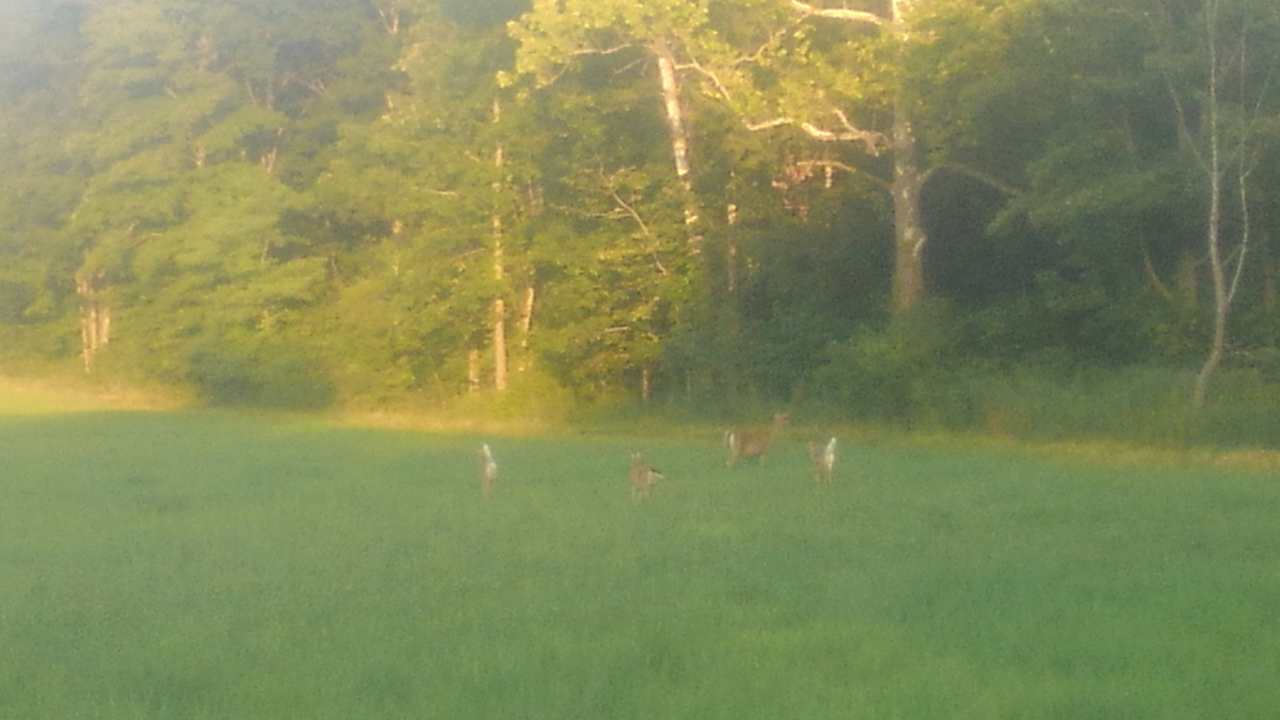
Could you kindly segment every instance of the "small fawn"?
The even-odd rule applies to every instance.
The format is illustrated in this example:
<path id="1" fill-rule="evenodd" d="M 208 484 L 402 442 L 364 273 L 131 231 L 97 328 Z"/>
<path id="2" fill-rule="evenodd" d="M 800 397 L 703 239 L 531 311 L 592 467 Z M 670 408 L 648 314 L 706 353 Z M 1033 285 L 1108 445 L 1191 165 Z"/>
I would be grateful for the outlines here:
<path id="1" fill-rule="evenodd" d="M 481 461 L 481 487 L 483 497 L 487 499 L 491 496 L 496 479 L 498 475 L 498 466 L 490 448 L 487 443 L 482 445 L 478 453 Z"/>
<path id="2" fill-rule="evenodd" d="M 773 422 L 766 427 L 744 428 L 731 429 L 725 433 L 725 443 L 729 452 L 727 467 L 734 468 L 741 459 L 763 459 L 776 435 L 780 432 L 790 418 L 788 413 L 778 413 L 773 416 Z"/>
<path id="3" fill-rule="evenodd" d="M 644 461 L 641 452 L 633 452 L 631 456 L 629 475 L 632 500 L 637 502 L 648 498 L 653 486 L 659 481 L 665 479 L 661 472 Z"/>
<path id="4" fill-rule="evenodd" d="M 808 444 L 809 455 L 813 466 L 814 479 L 820 484 L 831 485 L 836 457 L 836 449 L 837 441 L 835 437 L 831 437 L 824 446 L 812 440 Z"/>

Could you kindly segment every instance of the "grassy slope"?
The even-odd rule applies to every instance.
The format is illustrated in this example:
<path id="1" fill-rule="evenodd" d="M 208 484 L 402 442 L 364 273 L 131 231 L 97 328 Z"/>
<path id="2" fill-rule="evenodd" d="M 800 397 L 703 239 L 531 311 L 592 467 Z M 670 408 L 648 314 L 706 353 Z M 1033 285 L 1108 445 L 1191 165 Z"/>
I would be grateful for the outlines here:
<path id="1" fill-rule="evenodd" d="M 766 466 L 729 474 L 712 443 L 675 439 L 647 442 L 648 455 L 670 478 L 647 505 L 632 505 L 625 489 L 625 439 L 491 439 L 505 470 L 495 499 L 480 501 L 473 438 L 245 421 L 232 415 L 82 413 L 0 419 L 0 717 L 385 718 L 732 718 L 1269 717 L 1280 704 L 1280 633 L 1277 628 L 1280 489 L 1266 475 L 1218 470 L 1111 468 L 977 449 L 848 447 L 836 486 L 821 492 L 807 479 L 798 443 L 785 444 Z"/>

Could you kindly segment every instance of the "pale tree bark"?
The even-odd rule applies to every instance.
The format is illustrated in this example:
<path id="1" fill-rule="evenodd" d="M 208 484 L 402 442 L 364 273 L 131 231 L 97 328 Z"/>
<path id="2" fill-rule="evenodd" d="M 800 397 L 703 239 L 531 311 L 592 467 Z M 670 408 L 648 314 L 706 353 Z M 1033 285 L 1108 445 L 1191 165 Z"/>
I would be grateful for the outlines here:
<path id="1" fill-rule="evenodd" d="M 676 62 L 666 39 L 660 38 L 653 43 L 652 52 L 657 61 L 660 79 L 662 98 L 676 173 L 682 192 L 684 203 L 684 218 L 689 249 L 695 255 L 701 252 L 702 235 L 699 228 L 700 214 L 692 183 L 690 156 L 690 143 Z"/>
<path id="2" fill-rule="evenodd" d="M 507 369 L 507 345 L 505 333 L 505 302 L 500 298 L 494 301 L 493 311 L 494 317 L 493 336 L 494 366 L 494 386 L 497 391 L 506 391 L 508 384 Z"/>
<path id="3" fill-rule="evenodd" d="M 738 285 L 738 260 L 739 250 L 736 229 L 738 214 L 737 204 L 728 203 L 726 210 L 726 220 L 728 228 L 726 240 L 726 283 L 728 292 L 731 296 L 736 294 Z"/>
<path id="4" fill-rule="evenodd" d="M 1220 244 L 1222 175 L 1219 132 L 1217 34 L 1216 14 L 1218 9 L 1217 0 L 1211 0 L 1207 7 L 1207 31 L 1209 71 L 1207 108 L 1208 144 L 1207 172 L 1209 177 L 1209 212 L 1207 230 L 1207 240 L 1214 304 L 1214 330 L 1209 354 L 1197 376 L 1193 393 L 1193 404 L 1198 408 L 1203 406 L 1206 398 L 1208 382 L 1221 363 L 1225 345 L 1226 325 L 1229 310 Z"/>
<path id="5" fill-rule="evenodd" d="M 274 177 L 276 173 L 278 157 L 279 157 L 279 142 L 284 133 L 284 127 L 276 129 L 273 143 L 270 149 L 261 156 L 259 160 L 261 166 L 267 175 Z"/>
<path id="6" fill-rule="evenodd" d="M 853 125 L 843 111 L 832 108 L 831 113 L 837 122 L 833 127 L 825 127 L 787 115 L 761 121 L 746 120 L 747 130 L 759 131 L 786 126 L 795 127 L 811 138 L 824 143 L 850 142 L 863 144 L 870 155 L 878 155 L 886 144 L 893 153 L 894 173 L 888 188 L 893 198 L 894 212 L 894 263 L 892 279 L 891 307 L 896 314 L 904 313 L 919 303 L 927 294 L 924 271 L 924 260 L 927 241 L 921 195 L 930 174 L 922 169 L 917 146 L 917 137 L 905 91 L 899 88 L 895 100 L 891 136 L 887 141 L 882 133 L 862 129 Z M 912 0 L 891 0 L 888 18 L 872 12 L 839 8 L 825 8 L 797 0 L 790 0 L 789 6 L 802 18 L 818 18 L 864 25 L 872 25 L 903 40 L 909 37 L 908 16 L 913 4 Z M 726 100 L 733 102 L 727 89 L 713 73 L 699 67 Z M 828 183 L 835 166 L 826 165 Z"/>
<path id="7" fill-rule="evenodd" d="M 468 386 L 468 391 L 473 394 L 478 393 L 481 389 L 481 352 L 477 349 L 473 349 L 468 352 L 467 374 Z"/>
<path id="8" fill-rule="evenodd" d="M 261 161 L 261 165 L 265 173 L 270 176 L 274 176 L 276 163 L 278 156 L 278 146 L 273 146 L 269 151 L 262 156 Z"/>
<path id="9" fill-rule="evenodd" d="M 1205 35 L 1208 70 L 1208 82 L 1205 113 L 1207 149 L 1201 161 L 1209 181 L 1209 204 L 1206 237 L 1213 302 L 1213 331 L 1209 352 L 1196 378 L 1192 396 L 1193 405 L 1197 408 L 1204 407 L 1210 381 L 1221 365 L 1224 357 L 1230 313 L 1249 250 L 1251 222 L 1247 181 L 1257 160 L 1252 156 L 1249 118 L 1237 133 L 1238 145 L 1234 151 L 1238 167 L 1235 172 L 1240 208 L 1240 237 L 1235 254 L 1235 266 L 1229 279 L 1222 247 L 1223 184 L 1230 161 L 1224 161 L 1223 135 L 1220 100 L 1220 81 L 1222 74 L 1233 68 L 1241 75 L 1241 99 L 1248 97 L 1246 84 L 1248 61 L 1246 38 L 1247 27 L 1241 32 L 1239 56 L 1224 59 L 1220 57 L 1218 33 L 1221 0 L 1209 0 L 1205 7 Z"/>
<path id="10" fill-rule="evenodd" d="M 505 165 L 503 145 L 499 144 L 494 153 L 494 165 L 498 176 L 493 183 L 494 201 L 494 210 L 492 216 L 493 256 L 493 266 L 494 276 L 500 288 L 505 278 L 504 233 L 501 211 L 502 174 Z M 494 368 L 494 389 L 500 392 L 507 390 L 508 352 L 505 327 L 506 317 L 505 299 L 500 295 L 493 300 L 492 313 L 492 337 Z M 493 121 L 496 125 L 501 121 L 501 102 L 496 98 L 493 105 Z"/>
<path id="11" fill-rule="evenodd" d="M 394 6 L 384 8 L 379 3 L 374 3 L 374 8 L 381 22 L 382 28 L 388 35 L 395 36 L 399 34 L 401 27 L 401 8 Z"/>
<path id="12" fill-rule="evenodd" d="M 1227 300 L 1226 281 L 1221 255 L 1221 194 L 1222 172 L 1220 166 L 1220 151 L 1217 133 L 1217 114 L 1216 101 L 1213 97 L 1216 81 L 1211 80 L 1209 118 L 1210 132 L 1209 172 L 1210 190 L 1210 203 L 1207 232 L 1207 239 L 1214 305 L 1213 316 L 1213 330 L 1210 351 L 1197 376 L 1193 393 L 1193 405 L 1198 408 L 1204 406 L 1209 381 L 1220 365 L 1224 354 L 1229 306 Z"/>
<path id="13" fill-rule="evenodd" d="M 895 261 L 892 278 L 892 308 L 895 314 L 902 314 L 912 309 L 925 297 L 924 254 L 927 239 L 921 202 L 924 180 L 917 157 L 916 135 L 905 103 L 899 96 L 893 122 L 894 176 L 891 189 L 894 207 L 894 233 Z"/>
<path id="14" fill-rule="evenodd" d="M 111 335 L 111 307 L 101 299 L 99 284 L 102 278 L 101 274 L 82 273 L 76 277 L 76 290 L 81 300 L 80 321 L 82 344 L 82 362 L 86 373 L 92 373 L 98 352 L 110 343 Z"/>
<path id="15" fill-rule="evenodd" d="M 519 326 L 520 332 L 519 348 L 520 346 L 519 359 L 517 365 L 517 372 L 525 372 L 530 365 L 529 350 L 536 296 L 535 286 L 531 284 L 526 286 L 520 308 Z"/>
<path id="16" fill-rule="evenodd" d="M 516 371 L 522 373 L 528 370 L 532 363 L 530 352 L 534 313 L 537 294 L 534 277 L 531 272 L 522 295 L 520 305 L 518 322 L 519 334 L 519 347 Z M 530 181 L 525 186 L 526 210 L 529 217 L 537 217 L 543 212 L 545 202 L 540 184 Z"/>

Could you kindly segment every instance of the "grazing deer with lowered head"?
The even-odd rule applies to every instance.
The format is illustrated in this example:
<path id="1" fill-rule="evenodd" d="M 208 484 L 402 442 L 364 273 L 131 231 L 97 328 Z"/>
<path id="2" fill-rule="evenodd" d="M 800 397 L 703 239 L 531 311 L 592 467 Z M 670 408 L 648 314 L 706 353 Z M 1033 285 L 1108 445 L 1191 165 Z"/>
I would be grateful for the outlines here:
<path id="1" fill-rule="evenodd" d="M 483 497 L 487 499 L 491 496 L 496 479 L 498 475 L 498 466 L 489 446 L 487 444 L 482 444 L 479 454 L 481 462 L 481 485 Z"/>
<path id="2" fill-rule="evenodd" d="M 820 484 L 831 485 L 834 467 L 836 460 L 836 449 L 837 441 L 835 437 L 831 437 L 824 446 L 812 440 L 808 444 L 809 455 L 812 463 L 815 480 Z"/>
<path id="3" fill-rule="evenodd" d="M 664 479 L 662 473 L 644 461 L 641 452 L 633 452 L 631 456 L 629 475 L 632 500 L 637 502 L 648 498 L 652 488 L 657 482 Z"/>
<path id="4" fill-rule="evenodd" d="M 764 457 L 777 434 L 781 431 L 789 419 L 789 414 L 785 413 L 774 414 L 772 423 L 766 427 L 744 428 L 737 428 L 727 431 L 725 435 L 725 442 L 729 452 L 727 467 L 734 468 L 741 459 L 754 459 L 759 460 Z"/>

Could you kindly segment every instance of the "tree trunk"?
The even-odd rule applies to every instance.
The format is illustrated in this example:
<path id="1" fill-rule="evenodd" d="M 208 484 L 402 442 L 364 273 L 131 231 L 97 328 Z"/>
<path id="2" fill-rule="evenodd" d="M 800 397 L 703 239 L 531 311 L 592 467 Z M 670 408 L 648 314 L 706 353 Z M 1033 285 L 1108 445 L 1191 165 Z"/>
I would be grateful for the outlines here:
<path id="1" fill-rule="evenodd" d="M 915 130 L 905 91 L 900 88 L 895 99 L 892 139 L 894 170 L 892 189 L 894 205 L 894 237 L 895 256 L 892 279 L 892 312 L 902 314 L 912 309 L 925 297 L 924 256 L 927 240 L 921 203 L 921 197 L 925 176 L 920 167 Z M 906 39 L 906 13 L 910 10 L 911 0 L 892 0 L 892 25 L 899 38 Z"/>
<path id="2" fill-rule="evenodd" d="M 500 298 L 494 301 L 493 309 L 494 319 L 493 331 L 494 373 L 494 389 L 500 392 L 507 390 L 507 347 L 505 335 L 505 302 Z"/>
<path id="3" fill-rule="evenodd" d="M 517 367 L 517 372 L 524 372 L 529 366 L 529 352 L 532 321 L 534 311 L 536 292 L 533 284 L 526 287 L 521 305 L 519 322 L 520 338 L 519 344 L 520 348 L 519 361 Z"/>
<path id="4" fill-rule="evenodd" d="M 739 251 L 736 233 L 737 215 L 737 205 L 730 202 L 727 206 L 726 218 L 728 229 L 726 236 L 726 283 L 728 292 L 731 296 L 736 294 L 738 283 L 738 259 Z"/>
<path id="5" fill-rule="evenodd" d="M 98 315 L 98 325 L 99 347 L 104 347 L 108 345 L 110 341 L 111 319 L 111 309 L 109 305 L 101 304 Z"/>
<path id="6" fill-rule="evenodd" d="M 494 246 L 494 276 L 500 288 L 505 277 L 504 263 L 503 224 L 501 213 L 502 172 L 505 166 L 503 145 L 499 144 L 494 153 L 494 164 L 497 176 L 493 183 L 494 207 L 492 218 L 492 230 Z M 496 391 L 502 392 L 507 389 L 508 352 L 505 330 L 505 300 L 500 296 L 493 300 L 492 334 L 494 369 L 494 386 Z M 493 121 L 496 125 L 501 119 L 501 104 L 499 99 L 495 99 L 493 105 Z"/>
<path id="7" fill-rule="evenodd" d="M 900 101 L 897 105 L 893 126 L 894 175 L 892 187 L 894 206 L 894 236 L 895 258 L 892 277 L 892 309 L 895 314 L 902 314 L 912 309 L 925 297 L 924 256 L 927 240 L 921 203 L 921 194 L 924 176 L 918 163 L 915 133 L 904 103 Z"/>
<path id="8" fill-rule="evenodd" d="M 382 23 L 383 28 L 387 34 L 393 36 L 398 35 L 401 25 L 401 13 L 399 9 L 393 8 L 389 10 L 385 10 L 381 7 L 375 6 L 376 11 Z"/>
<path id="9" fill-rule="evenodd" d="M 110 343 L 111 319 L 110 306 L 101 302 L 97 285 L 97 278 L 85 275 L 76 277 L 76 290 L 81 299 L 80 324 L 82 343 L 82 360 L 86 374 L 92 372 L 98 351 Z"/>
<path id="10" fill-rule="evenodd" d="M 737 206 L 730 202 L 726 208 L 726 247 L 725 252 L 726 274 L 726 296 L 722 302 L 721 321 L 724 342 L 731 348 L 742 348 L 746 342 L 742 329 L 741 305 L 737 296 L 739 284 L 738 271 L 739 248 L 737 242 Z M 736 392 L 742 381 L 742 375 L 738 362 L 731 362 L 722 364 L 730 394 L 730 401 L 736 406 Z"/>
<path id="11" fill-rule="evenodd" d="M 660 38 L 654 42 L 653 50 L 659 71 L 664 109 L 667 121 L 676 173 L 684 198 L 684 218 L 690 251 L 694 254 L 700 253 L 702 237 L 699 227 L 700 214 L 693 191 L 690 158 L 690 141 L 685 121 L 683 105 L 674 57 L 665 39 Z"/>
<path id="12" fill-rule="evenodd" d="M 92 372 L 97 342 L 96 333 L 96 318 L 89 304 L 82 306 L 81 314 L 82 358 L 86 374 Z"/>
<path id="13" fill-rule="evenodd" d="M 468 369 L 467 373 L 468 383 L 468 391 L 473 394 L 478 392 L 481 388 L 481 352 L 477 349 L 471 349 L 468 354 Z"/>
<path id="14" fill-rule="evenodd" d="M 643 403 L 647 405 L 651 399 L 652 391 L 652 372 L 650 367 L 646 366 L 641 370 L 641 399 Z"/>
<path id="15" fill-rule="evenodd" d="M 1209 80 L 1206 118 L 1208 125 L 1209 152 L 1207 169 L 1209 178 L 1209 213 L 1207 231 L 1207 240 L 1214 304 L 1214 330 L 1209 354 L 1196 379 L 1192 397 L 1194 407 L 1203 408 L 1206 399 L 1208 383 L 1221 364 L 1225 348 L 1226 328 L 1229 312 L 1229 299 L 1220 248 L 1221 232 L 1222 173 L 1220 151 L 1217 85 L 1218 72 L 1217 61 L 1216 18 L 1217 2 L 1210 4 L 1209 12 L 1213 13 L 1207 32 L 1209 59 Z"/>

